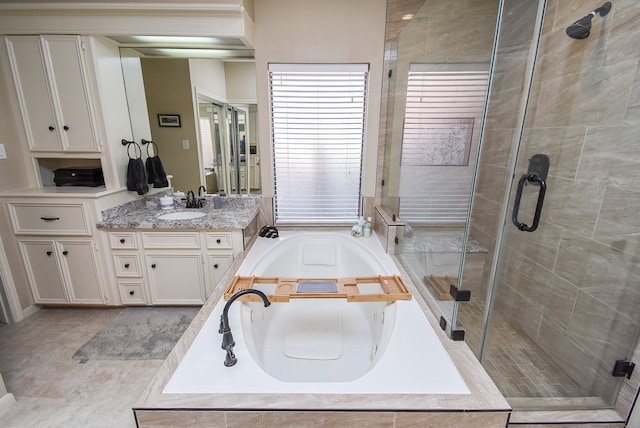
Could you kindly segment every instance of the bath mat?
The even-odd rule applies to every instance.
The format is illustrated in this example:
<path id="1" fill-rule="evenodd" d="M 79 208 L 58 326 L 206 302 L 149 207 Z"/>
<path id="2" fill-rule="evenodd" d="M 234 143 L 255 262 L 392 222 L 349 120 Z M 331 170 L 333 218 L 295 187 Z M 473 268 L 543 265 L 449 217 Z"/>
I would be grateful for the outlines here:
<path id="1" fill-rule="evenodd" d="M 76 351 L 72 358 L 84 362 L 91 360 L 148 360 L 165 359 L 178 341 L 195 316 L 200 308 L 194 307 L 126 307 L 99 332 Z"/>

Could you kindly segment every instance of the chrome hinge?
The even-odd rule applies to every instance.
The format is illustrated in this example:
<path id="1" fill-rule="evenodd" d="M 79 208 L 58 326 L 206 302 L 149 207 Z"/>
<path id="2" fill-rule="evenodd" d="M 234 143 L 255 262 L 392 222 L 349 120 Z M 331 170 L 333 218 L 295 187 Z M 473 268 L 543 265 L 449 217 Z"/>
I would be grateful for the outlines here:
<path id="1" fill-rule="evenodd" d="M 617 360 L 615 363 L 611 374 L 615 377 L 625 377 L 630 380 L 632 374 L 635 367 L 635 363 L 629 361 L 623 360 Z"/>

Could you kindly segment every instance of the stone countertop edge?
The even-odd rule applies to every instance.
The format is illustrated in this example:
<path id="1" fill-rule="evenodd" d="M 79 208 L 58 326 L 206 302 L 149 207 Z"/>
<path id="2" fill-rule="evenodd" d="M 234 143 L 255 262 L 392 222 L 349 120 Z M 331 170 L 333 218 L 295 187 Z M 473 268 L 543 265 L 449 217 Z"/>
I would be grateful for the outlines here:
<path id="1" fill-rule="evenodd" d="M 411 281 L 407 284 L 423 310 L 427 319 L 443 344 L 472 394 L 439 394 L 435 395 L 421 394 L 235 394 L 166 394 L 162 391 L 219 300 L 223 297 L 224 289 L 230 283 L 245 257 L 249 248 L 236 258 L 229 269 L 200 310 L 177 344 L 146 387 L 133 406 L 133 411 L 158 410 L 168 410 L 233 411 L 251 409 L 257 409 L 261 411 L 296 410 L 330 410 L 401 411 L 428 411 L 470 411 L 507 413 L 511 411 L 511 407 L 465 343 L 451 341 L 438 325 L 438 321 Z"/>
<path id="2" fill-rule="evenodd" d="M 103 212 L 103 220 L 97 223 L 97 228 L 102 229 L 159 229 L 163 230 L 180 229 L 202 230 L 211 229 L 245 229 L 260 211 L 260 198 L 232 198 L 226 200 L 221 209 L 214 209 L 210 200 L 205 203 L 205 207 L 196 209 L 187 209 L 177 200 L 175 209 L 159 209 L 159 203 L 152 201 L 142 206 L 138 206 L 132 210 L 120 207 L 114 207 L 110 213 Z M 186 220 L 161 220 L 159 216 L 170 213 L 184 211 L 206 213 L 203 217 Z"/>

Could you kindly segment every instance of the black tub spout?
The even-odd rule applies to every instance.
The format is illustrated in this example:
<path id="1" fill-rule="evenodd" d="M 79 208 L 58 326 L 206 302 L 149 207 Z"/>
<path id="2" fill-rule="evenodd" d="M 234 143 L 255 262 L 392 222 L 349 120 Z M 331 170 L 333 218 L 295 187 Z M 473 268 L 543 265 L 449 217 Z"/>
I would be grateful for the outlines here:
<path id="1" fill-rule="evenodd" d="M 228 312 L 231 305 L 237 298 L 247 294 L 255 294 L 262 298 L 265 307 L 269 307 L 271 303 L 263 292 L 255 289 L 245 289 L 234 294 L 227 302 L 223 310 L 220 321 L 219 333 L 223 335 L 221 348 L 227 352 L 227 356 L 224 365 L 228 367 L 234 366 L 237 360 L 233 351 L 235 344 L 231 330 L 229 326 L 228 316 Z"/>

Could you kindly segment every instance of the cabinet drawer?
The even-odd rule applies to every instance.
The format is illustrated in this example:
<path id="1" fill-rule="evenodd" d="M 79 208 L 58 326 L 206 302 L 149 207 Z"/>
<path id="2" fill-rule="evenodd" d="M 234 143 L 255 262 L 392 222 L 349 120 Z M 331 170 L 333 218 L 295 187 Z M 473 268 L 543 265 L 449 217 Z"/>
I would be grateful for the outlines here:
<path id="1" fill-rule="evenodd" d="M 26 203 L 17 202 L 8 204 L 10 214 L 15 234 L 63 235 L 92 235 L 92 230 L 87 211 L 85 205 L 81 203 L 73 204 L 60 204 Z"/>
<path id="2" fill-rule="evenodd" d="M 142 275 L 141 265 L 137 254 L 114 254 L 113 256 L 115 267 L 117 277 L 141 277 Z"/>
<path id="3" fill-rule="evenodd" d="M 120 232 L 116 233 L 109 233 L 110 245 L 112 249 L 138 249 L 136 238 L 135 240 L 135 233 L 131 232 Z"/>
<path id="4" fill-rule="evenodd" d="M 142 239 L 144 248 L 181 249 L 200 249 L 200 236 L 198 232 L 151 232 L 147 233 L 142 233 Z"/>
<path id="5" fill-rule="evenodd" d="M 132 281 L 119 281 L 118 284 L 121 299 L 123 304 L 146 304 L 146 299 L 144 293 L 144 288 L 142 282 Z"/>
<path id="6" fill-rule="evenodd" d="M 207 248 L 212 249 L 232 249 L 232 240 L 231 233 L 227 232 L 218 232 L 214 233 L 206 233 Z"/>

